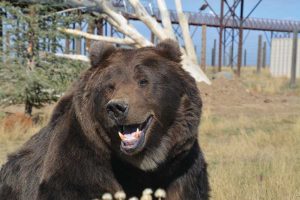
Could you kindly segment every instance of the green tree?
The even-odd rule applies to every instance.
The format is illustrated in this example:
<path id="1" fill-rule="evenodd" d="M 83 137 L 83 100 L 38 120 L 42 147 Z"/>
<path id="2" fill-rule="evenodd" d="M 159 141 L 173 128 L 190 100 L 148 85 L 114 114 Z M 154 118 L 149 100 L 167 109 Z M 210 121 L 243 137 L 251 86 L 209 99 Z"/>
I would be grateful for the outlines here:
<path id="1" fill-rule="evenodd" d="M 5 39 L 9 41 L 5 48 L 0 48 L 2 60 L 0 64 L 0 103 L 4 105 L 25 103 L 25 113 L 31 115 L 33 107 L 39 108 L 46 104 L 57 100 L 66 89 L 66 88 L 78 75 L 82 69 L 86 67 L 86 63 L 82 63 L 77 61 L 56 57 L 54 53 L 58 51 L 62 51 L 62 47 L 60 44 L 61 39 L 66 37 L 56 30 L 58 27 L 77 20 L 75 15 L 68 15 L 56 14 L 56 10 L 52 7 L 47 5 L 34 4 L 20 7 L 5 3 L 0 3 L 0 7 L 5 14 L 2 21 L 4 33 L 10 37 Z"/>

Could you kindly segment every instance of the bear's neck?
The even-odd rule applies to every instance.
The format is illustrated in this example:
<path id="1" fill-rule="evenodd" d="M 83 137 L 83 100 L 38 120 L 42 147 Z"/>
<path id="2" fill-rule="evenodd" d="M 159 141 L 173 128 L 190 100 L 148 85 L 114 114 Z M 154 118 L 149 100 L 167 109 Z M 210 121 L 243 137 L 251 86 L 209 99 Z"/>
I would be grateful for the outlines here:
<path id="1" fill-rule="evenodd" d="M 159 167 L 152 171 L 145 171 L 136 167 L 125 161 L 121 159 L 116 155 L 112 157 L 112 168 L 115 176 L 117 180 L 125 190 L 125 191 L 129 191 L 134 190 L 138 188 L 142 191 L 144 188 L 167 188 L 172 182 L 186 173 L 186 169 L 189 169 L 195 162 L 199 155 L 199 148 L 198 143 L 196 140 L 191 149 L 188 150 L 179 154 L 171 160 L 169 160 L 159 166 Z M 140 177 L 137 179 L 132 179 L 132 177 Z"/>

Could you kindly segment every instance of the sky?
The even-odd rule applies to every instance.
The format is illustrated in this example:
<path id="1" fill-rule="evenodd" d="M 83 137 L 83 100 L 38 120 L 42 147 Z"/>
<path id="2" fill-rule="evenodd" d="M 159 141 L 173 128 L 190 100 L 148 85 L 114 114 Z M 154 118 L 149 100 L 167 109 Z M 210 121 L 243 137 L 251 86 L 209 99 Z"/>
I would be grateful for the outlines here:
<path id="1" fill-rule="evenodd" d="M 262 1 L 257 8 L 252 14 L 251 17 L 262 18 L 281 19 L 296 20 L 300 20 L 300 0 L 262 0 Z M 183 9 L 187 11 L 198 11 L 199 7 L 206 1 L 203 0 L 182 0 Z M 246 16 L 252 9 L 259 0 L 244 0 L 244 10 Z M 215 11 L 218 15 L 220 12 L 220 0 L 207 0 L 207 1 Z M 166 0 L 169 8 L 175 9 L 174 0 Z M 232 0 L 227 0 L 229 3 L 234 1 Z M 205 12 L 209 12 L 208 8 Z"/>

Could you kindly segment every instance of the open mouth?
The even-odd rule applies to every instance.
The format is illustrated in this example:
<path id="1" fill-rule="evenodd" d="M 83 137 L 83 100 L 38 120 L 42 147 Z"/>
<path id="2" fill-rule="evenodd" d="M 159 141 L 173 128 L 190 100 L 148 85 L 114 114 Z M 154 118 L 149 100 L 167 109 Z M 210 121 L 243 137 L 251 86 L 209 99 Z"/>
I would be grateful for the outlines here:
<path id="1" fill-rule="evenodd" d="M 121 145 L 120 147 L 123 152 L 129 154 L 133 153 L 139 150 L 143 145 L 145 141 L 145 136 L 146 132 L 150 125 L 152 120 L 152 116 L 149 116 L 144 122 L 139 124 L 121 125 L 118 126 L 119 136 L 121 140 Z"/>

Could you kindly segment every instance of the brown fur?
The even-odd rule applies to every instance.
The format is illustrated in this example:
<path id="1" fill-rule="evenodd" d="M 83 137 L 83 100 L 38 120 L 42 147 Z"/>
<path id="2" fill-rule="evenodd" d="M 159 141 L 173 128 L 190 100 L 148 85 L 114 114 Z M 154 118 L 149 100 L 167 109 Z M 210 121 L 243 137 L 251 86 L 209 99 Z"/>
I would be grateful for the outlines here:
<path id="1" fill-rule="evenodd" d="M 98 198 L 105 192 L 115 193 L 120 190 L 124 190 L 128 196 L 139 196 L 144 188 L 149 187 L 155 189 L 160 187 L 166 189 L 169 200 L 207 200 L 209 188 L 205 161 L 197 140 L 198 128 L 201 112 L 202 103 L 194 79 L 180 67 L 180 52 L 176 43 L 170 40 L 166 40 L 155 47 L 149 47 L 132 50 L 116 49 L 110 45 L 98 43 L 92 47 L 91 58 L 92 67 L 82 74 L 65 96 L 61 98 L 54 110 L 49 124 L 27 142 L 20 150 L 9 157 L 8 161 L 2 168 L 0 174 L 0 199 L 48 199 L 68 199 L 73 200 Z M 146 133 L 144 145 L 136 153 L 128 154 L 120 150 L 120 139 L 118 135 L 117 124 L 130 124 L 141 123 L 149 115 L 153 116 L 153 121 Z M 129 107 L 125 117 L 113 119 L 107 109 L 107 105 L 112 100 L 120 100 L 127 103 Z"/>

